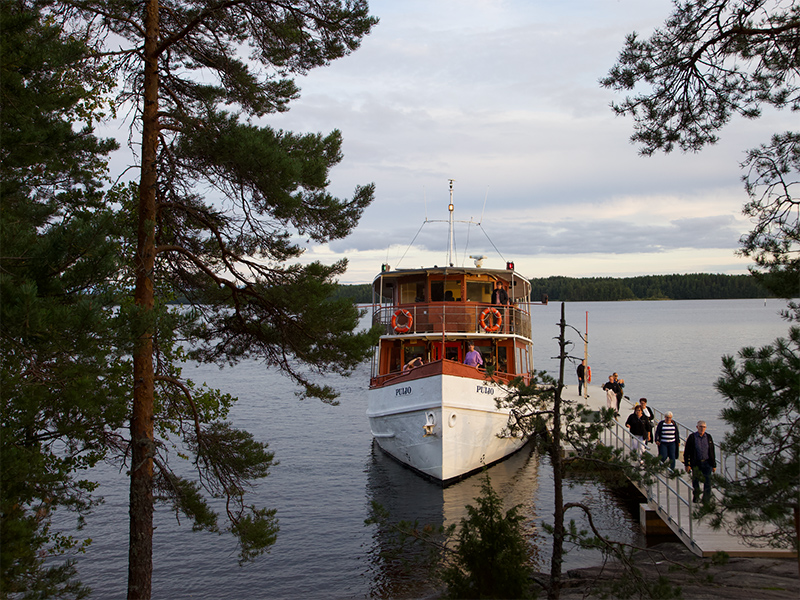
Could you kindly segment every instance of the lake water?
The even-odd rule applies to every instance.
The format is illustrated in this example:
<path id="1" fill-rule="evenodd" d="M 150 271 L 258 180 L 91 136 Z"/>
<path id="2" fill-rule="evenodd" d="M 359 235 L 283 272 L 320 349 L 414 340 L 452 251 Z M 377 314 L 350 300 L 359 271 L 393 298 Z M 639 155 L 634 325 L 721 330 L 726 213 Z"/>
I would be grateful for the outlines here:
<path id="1" fill-rule="evenodd" d="M 336 408 L 313 400 L 297 401 L 290 381 L 252 361 L 231 368 L 187 367 L 184 374 L 240 397 L 230 419 L 270 445 L 280 463 L 252 492 L 252 503 L 277 509 L 281 532 L 269 554 L 239 568 L 236 547 L 231 536 L 192 532 L 188 522 L 179 526 L 167 508 L 157 507 L 154 546 L 153 598 L 160 599 L 322 598 L 420 598 L 431 591 L 423 569 L 408 569 L 383 555 L 390 547 L 388 532 L 364 524 L 372 500 L 380 502 L 396 517 L 434 524 L 457 522 L 479 492 L 481 479 L 478 475 L 442 490 L 393 462 L 374 448 L 365 412 L 369 367 L 363 364 L 350 379 L 335 380 L 342 402 Z M 589 312 L 589 351 L 594 383 L 602 383 L 613 370 L 626 380 L 625 393 L 635 400 L 644 395 L 656 409 L 673 411 L 677 419 L 688 426 L 701 418 L 707 420 L 710 432 L 721 439 L 723 425 L 717 416 L 723 402 L 712 386 L 720 373 L 721 357 L 748 345 L 762 346 L 787 333 L 789 327 L 776 314 L 785 304 L 777 300 L 567 303 L 566 320 L 582 332 Z M 97 474 L 106 501 L 91 517 L 82 534 L 94 540 L 87 553 L 78 558 L 79 577 L 94 590 L 94 599 L 125 598 L 127 571 L 127 478 L 114 467 L 106 465 Z M 508 508 L 519 503 L 542 570 L 549 570 L 549 541 L 542 537 L 540 522 L 552 520 L 553 500 L 552 477 L 546 460 L 526 450 L 489 470 L 492 481 Z M 642 541 L 629 506 L 597 484 L 575 481 L 566 494 L 566 501 L 582 501 L 593 507 L 599 528 L 625 541 Z M 533 307 L 536 367 L 557 375 L 555 360 L 560 303 Z M 572 550 L 565 559 L 565 569 L 594 564 L 598 556 Z M 566 337 L 577 343 L 570 354 L 583 358 L 583 343 L 574 332 Z M 566 384 L 576 385 L 575 368 L 568 366 Z"/>

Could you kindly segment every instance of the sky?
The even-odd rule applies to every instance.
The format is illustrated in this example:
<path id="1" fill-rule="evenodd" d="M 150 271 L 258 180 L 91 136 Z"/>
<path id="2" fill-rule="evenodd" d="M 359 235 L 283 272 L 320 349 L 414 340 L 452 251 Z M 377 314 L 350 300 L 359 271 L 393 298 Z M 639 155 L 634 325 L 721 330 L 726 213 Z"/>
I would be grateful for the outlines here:
<path id="1" fill-rule="evenodd" d="M 643 158 L 629 140 L 634 128 L 632 119 L 615 116 L 608 105 L 623 97 L 597 83 L 613 65 L 628 33 L 649 34 L 663 23 L 672 10 L 672 0 L 370 0 L 370 12 L 381 20 L 354 53 L 296 79 L 302 93 L 286 113 L 268 116 L 259 123 L 298 133 L 342 131 L 344 160 L 330 172 L 330 193 L 348 199 L 357 185 L 376 184 L 375 199 L 350 237 L 307 249 L 303 259 L 330 262 L 346 257 L 350 263 L 341 283 L 370 283 L 385 262 L 395 269 L 446 264 L 448 251 L 448 230 L 446 222 L 450 179 L 454 180 L 455 220 L 480 222 L 480 226 L 456 224 L 454 264 L 472 266 L 471 255 L 486 255 L 486 267 L 502 267 L 510 260 L 524 276 L 618 277 L 678 273 L 746 273 L 750 260 L 735 256 L 739 239 L 752 225 L 740 212 L 746 198 L 740 165 L 747 149 L 768 142 L 772 133 L 789 129 L 790 113 L 773 112 L 753 121 L 736 119 L 721 131 L 721 142 L 696 154 L 674 153 Z"/>

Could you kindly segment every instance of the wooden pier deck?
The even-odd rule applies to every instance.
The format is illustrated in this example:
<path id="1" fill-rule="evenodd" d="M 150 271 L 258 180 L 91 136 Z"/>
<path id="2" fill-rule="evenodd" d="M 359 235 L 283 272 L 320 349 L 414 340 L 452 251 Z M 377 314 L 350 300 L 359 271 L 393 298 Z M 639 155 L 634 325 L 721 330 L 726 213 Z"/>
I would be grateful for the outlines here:
<path id="1" fill-rule="evenodd" d="M 697 505 L 692 503 L 692 483 L 682 464 L 683 445 L 688 434 L 696 430 L 676 422 L 680 430 L 681 445 L 676 468 L 680 473 L 680 478 L 657 477 L 653 484 L 645 486 L 638 482 L 632 482 L 646 498 L 646 502 L 640 508 L 642 527 L 653 528 L 652 516 L 657 515 L 660 521 L 655 529 L 666 526 L 697 556 L 710 556 L 722 551 L 731 556 L 746 557 L 796 557 L 794 550 L 750 546 L 740 536 L 728 533 L 724 526 L 715 530 L 710 525 L 711 516 L 698 518 L 695 513 Z M 603 433 L 602 443 L 631 452 L 633 438 L 623 424 L 632 410 L 633 403 L 623 398 L 618 422 Z M 564 399 L 582 403 L 595 410 L 606 407 L 605 393 L 600 387 L 589 385 L 588 398 L 578 398 L 577 386 L 568 386 L 561 395 Z M 725 455 L 717 448 L 717 475 L 735 477 L 742 462 L 741 457 Z M 654 427 L 663 417 L 662 413 L 650 405 L 656 416 Z M 649 444 L 646 451 L 657 456 L 656 444 Z"/>

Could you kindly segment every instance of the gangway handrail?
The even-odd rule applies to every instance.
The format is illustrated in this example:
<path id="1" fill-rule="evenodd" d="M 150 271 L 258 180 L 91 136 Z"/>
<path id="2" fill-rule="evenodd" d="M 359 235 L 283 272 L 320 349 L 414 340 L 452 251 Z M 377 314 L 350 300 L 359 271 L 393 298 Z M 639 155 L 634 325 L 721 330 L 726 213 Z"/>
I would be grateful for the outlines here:
<path id="1" fill-rule="evenodd" d="M 692 505 L 690 500 L 692 493 L 692 484 L 687 482 L 680 476 L 676 479 L 667 476 L 663 473 L 651 474 L 655 481 L 655 497 L 653 493 L 653 484 L 645 485 L 647 501 L 654 503 L 669 520 L 676 523 L 679 530 L 688 536 L 692 546 L 696 546 L 694 538 L 694 520 L 692 514 Z M 616 449 L 622 448 L 627 451 L 628 455 L 636 455 L 639 441 L 616 419 L 610 427 L 604 430 L 604 437 L 601 442 Z M 680 503 L 688 508 L 688 523 L 684 525 L 681 511 L 679 507 Z M 681 493 L 682 485 L 687 490 L 686 497 Z M 671 510 L 673 503 L 676 510 L 674 516 Z M 643 452 L 648 451 L 644 447 Z"/>

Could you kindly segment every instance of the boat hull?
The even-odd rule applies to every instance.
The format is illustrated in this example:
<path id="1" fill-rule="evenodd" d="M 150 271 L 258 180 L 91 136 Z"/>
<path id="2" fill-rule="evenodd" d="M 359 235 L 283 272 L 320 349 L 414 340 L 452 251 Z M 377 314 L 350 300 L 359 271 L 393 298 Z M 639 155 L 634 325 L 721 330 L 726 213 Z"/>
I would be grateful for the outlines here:
<path id="1" fill-rule="evenodd" d="M 497 408 L 496 401 L 507 393 L 498 383 L 484 380 L 478 370 L 472 369 L 475 374 L 470 376 L 440 372 L 412 378 L 404 377 L 369 390 L 369 402 L 368 415 L 373 436 L 382 450 L 400 462 L 430 478 L 445 483 L 457 480 L 507 457 L 521 448 L 527 440 L 519 437 L 506 437 L 501 435 L 508 422 L 508 410 Z"/>

